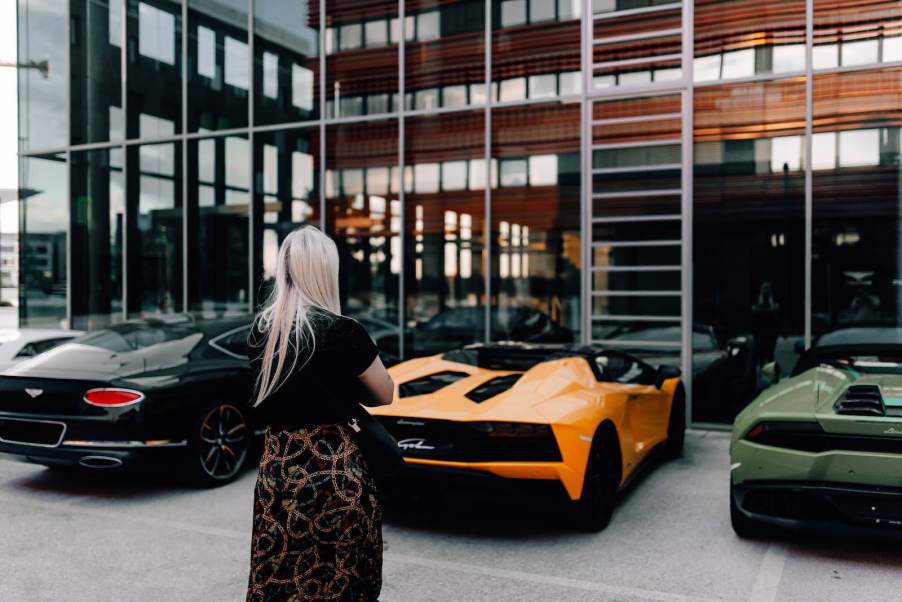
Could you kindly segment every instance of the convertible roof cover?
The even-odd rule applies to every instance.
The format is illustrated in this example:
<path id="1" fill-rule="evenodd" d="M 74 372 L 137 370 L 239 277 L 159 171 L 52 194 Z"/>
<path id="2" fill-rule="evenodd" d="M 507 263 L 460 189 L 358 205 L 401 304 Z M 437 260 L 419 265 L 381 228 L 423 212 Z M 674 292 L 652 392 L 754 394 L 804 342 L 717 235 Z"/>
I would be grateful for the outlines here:
<path id="1" fill-rule="evenodd" d="M 585 356 L 600 352 L 602 348 L 575 345 L 559 344 L 535 344 L 512 342 L 500 342 L 498 343 L 468 345 L 464 348 L 448 351 L 441 356 L 445 360 L 492 370 L 524 371 L 542 362 L 562 357 Z"/>

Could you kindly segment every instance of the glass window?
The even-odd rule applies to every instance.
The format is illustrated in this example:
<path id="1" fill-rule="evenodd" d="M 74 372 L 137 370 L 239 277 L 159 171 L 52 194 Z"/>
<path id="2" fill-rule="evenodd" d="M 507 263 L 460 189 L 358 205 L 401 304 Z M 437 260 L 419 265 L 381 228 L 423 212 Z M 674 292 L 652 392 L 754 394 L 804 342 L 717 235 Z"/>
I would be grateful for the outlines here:
<path id="1" fill-rule="evenodd" d="M 482 194 L 473 194 L 462 188 L 466 162 L 471 174 L 478 159 L 484 164 L 484 135 L 466 135 L 462 132 L 482 133 L 484 129 L 484 110 L 408 118 L 405 128 L 406 164 L 415 166 L 415 187 L 405 198 L 405 280 L 406 304 L 405 357 L 428 355 L 484 339 L 485 329 L 482 269 L 481 265 L 484 199 Z M 438 166 L 435 161 L 442 162 L 442 188 L 438 186 Z"/>
<path id="2" fill-rule="evenodd" d="M 805 114 L 805 86 L 802 78 L 700 88 L 695 92 L 694 239 L 694 332 L 713 332 L 716 348 L 693 339 L 693 420 L 728 423 L 759 393 L 763 384 L 762 367 L 776 359 L 784 363 L 793 357 L 795 346 L 804 333 L 805 182 L 802 160 Z M 733 219 L 738 213 L 747 217 L 741 221 Z"/>
<path id="3" fill-rule="evenodd" d="M 174 14 L 159 9 L 143 2 L 138 2 L 138 9 L 139 32 L 138 39 L 138 51 L 142 55 L 174 66 L 176 59 L 176 20 Z"/>
<path id="4" fill-rule="evenodd" d="M 837 165 L 836 132 L 822 132 L 813 134 L 812 139 L 812 169 L 816 170 L 825 169 L 834 169 Z"/>
<path id="5" fill-rule="evenodd" d="M 755 51 L 751 48 L 736 51 L 726 52 L 723 55 L 722 78 L 727 79 L 748 77 L 754 75 L 755 71 Z"/>
<path id="6" fill-rule="evenodd" d="M 558 19 L 562 21 L 570 19 L 578 19 L 581 15 L 581 10 L 582 0 L 558 0 L 557 4 L 558 6 Z"/>
<path id="7" fill-rule="evenodd" d="M 216 77 L 215 40 L 215 34 L 211 29 L 204 27 L 198 27 L 197 34 L 197 42 L 198 54 L 197 58 L 198 64 L 197 68 L 198 74 L 212 79 Z"/>
<path id="8" fill-rule="evenodd" d="M 248 48 L 247 44 L 226 35 L 224 45 L 225 52 L 224 61 L 225 83 L 246 90 L 249 86 L 248 59 Z"/>
<path id="9" fill-rule="evenodd" d="M 255 176 L 256 188 L 254 197 L 255 214 L 263 218 L 255 220 L 254 237 L 255 258 L 253 291 L 258 304 L 270 294 L 276 268 L 278 249 L 287 234 L 304 224 L 319 224 L 320 206 L 318 186 L 319 152 L 319 128 L 305 128 L 255 133 Z M 239 278 L 243 275 L 236 272 L 235 283 L 239 285 Z M 239 308 L 242 300 L 232 297 Z M 236 224 L 236 236 L 240 224 Z"/>
<path id="10" fill-rule="evenodd" d="M 36 69 L 23 69 L 18 71 L 19 115 L 19 133 L 22 151 L 61 148 L 68 144 L 70 131 L 69 126 L 68 88 L 70 79 L 66 40 L 68 39 L 69 15 L 53 3 L 38 3 L 19 0 L 17 15 L 18 19 L 17 54 L 19 62 L 33 62 L 40 65 L 46 64 L 46 68 Z M 75 26 L 73 34 L 88 27 L 84 24 L 83 29 Z"/>
<path id="11" fill-rule="evenodd" d="M 378 20 L 368 21 L 365 25 L 365 41 L 366 47 L 371 48 L 388 45 L 388 34 L 387 21 L 383 19 Z"/>
<path id="12" fill-rule="evenodd" d="M 492 182 L 492 278 L 496 309 L 490 316 L 492 338 L 501 338 L 509 332 L 518 340 L 541 342 L 567 342 L 577 339 L 580 328 L 580 183 L 579 163 L 580 135 L 580 111 L 578 105 L 554 103 L 523 107 L 505 107 L 492 112 L 492 156 L 498 162 L 499 182 Z M 547 149 L 544 153 L 522 157 L 523 149 Z M 532 190 L 534 186 L 552 187 L 539 192 Z"/>
<path id="13" fill-rule="evenodd" d="M 442 191 L 466 190 L 467 186 L 467 175 L 468 165 L 467 161 L 450 161 L 442 163 L 441 167 L 442 175 Z"/>
<path id="14" fill-rule="evenodd" d="M 140 128 L 151 122 L 158 124 L 162 131 L 169 133 L 181 132 L 181 35 L 181 12 L 178 8 L 158 3 L 154 7 L 149 3 L 127 0 L 127 39 L 137 38 L 138 50 L 137 55 L 129 55 L 127 79 L 128 94 L 127 137 L 133 138 L 145 135 Z"/>
<path id="15" fill-rule="evenodd" d="M 126 293 L 129 318 L 182 312 L 182 244 L 181 145 L 172 143 L 128 147 L 127 198 L 127 245 L 126 256 L 129 279 Z"/>
<path id="16" fill-rule="evenodd" d="M 535 75 L 529 77 L 529 98 L 545 98 L 557 96 L 557 76 L 554 74 L 545 74 L 543 75 Z"/>
<path id="17" fill-rule="evenodd" d="M 862 65 L 878 62 L 879 50 L 878 39 L 872 39 L 870 40 L 844 41 L 840 47 L 843 66 Z"/>
<path id="18" fill-rule="evenodd" d="M 368 97 L 397 92 L 399 75 L 397 49 L 387 48 L 392 35 L 390 28 L 391 21 L 398 17 L 398 5 L 389 3 L 365 6 L 334 0 L 325 0 L 325 14 L 326 26 L 337 29 L 339 51 L 327 57 L 325 72 L 326 101 L 331 103 L 332 113 L 325 113 L 329 117 L 346 117 L 387 112 L 384 110 L 368 111 Z M 311 6 L 308 12 L 319 13 L 316 2 L 310 2 Z M 309 68 L 314 72 L 319 73 L 318 64 L 309 64 Z M 319 83 L 313 89 L 318 90 Z"/>
<path id="19" fill-rule="evenodd" d="M 124 225 L 124 190 L 123 151 L 119 149 L 76 152 L 71 154 L 71 245 L 80 251 L 74 255 L 71 265 L 71 298 L 72 328 L 84 330 L 102 328 L 123 319 L 122 262 Z"/>
<path id="20" fill-rule="evenodd" d="M 244 137 L 230 136 L 188 141 L 188 148 L 188 275 L 188 301 L 190 310 L 216 314 L 247 311 L 250 303 L 249 286 L 249 166 L 248 143 Z"/>
<path id="21" fill-rule="evenodd" d="M 805 71 L 805 48 L 804 44 L 794 44 L 792 45 L 778 45 L 773 47 L 773 73 L 779 73 Z"/>
<path id="22" fill-rule="evenodd" d="M 340 47 L 342 51 L 357 49 L 362 46 L 362 26 L 358 23 L 343 24 L 339 29 L 339 39 Z"/>
<path id="23" fill-rule="evenodd" d="M 694 80 L 698 82 L 715 81 L 720 79 L 721 54 L 695 57 L 693 66 Z"/>
<path id="24" fill-rule="evenodd" d="M 367 97 L 367 107 L 366 112 L 371 115 L 374 114 L 385 113 L 390 111 L 389 102 L 389 94 L 375 94 Z"/>
<path id="25" fill-rule="evenodd" d="M 883 39 L 883 52 L 882 61 L 887 62 L 902 61 L 902 37 L 887 37 Z"/>
<path id="26" fill-rule="evenodd" d="M 529 17 L 530 23 L 536 23 L 544 21 L 554 21 L 556 16 L 555 13 L 557 0 L 530 0 L 529 5 Z"/>
<path id="27" fill-rule="evenodd" d="M 839 66 L 839 44 L 822 45 L 814 46 L 812 58 L 814 69 L 825 69 Z"/>
<path id="28" fill-rule="evenodd" d="M 880 162 L 880 131 L 876 129 L 865 129 L 839 132 L 839 167 L 877 166 Z"/>
<path id="29" fill-rule="evenodd" d="M 67 168 L 64 154 L 20 158 L 20 191 L 19 212 L 20 228 L 19 241 L 20 247 L 19 320 L 20 326 L 60 328 L 66 326 L 67 304 L 67 227 L 70 217 L 70 204 L 68 199 Z"/>
<path id="30" fill-rule="evenodd" d="M 527 159 L 505 159 L 500 162 L 500 185 L 503 187 L 527 186 Z"/>
<path id="31" fill-rule="evenodd" d="M 501 27 L 511 27 L 525 24 L 527 19 L 527 0 L 503 0 L 501 3 Z"/>
<path id="32" fill-rule="evenodd" d="M 338 246 L 340 262 L 340 292 L 343 311 L 360 321 L 375 341 L 386 363 L 395 363 L 400 357 L 400 343 L 398 306 L 399 280 L 401 272 L 400 243 L 401 214 L 396 186 L 390 191 L 391 168 L 396 168 L 398 160 L 398 121 L 392 119 L 329 126 L 326 133 L 327 147 L 327 165 L 331 171 L 354 175 L 355 182 L 351 187 L 345 177 L 345 189 L 327 194 L 326 227 Z"/>
<path id="33" fill-rule="evenodd" d="M 579 94 L 582 88 L 582 73 L 577 71 L 578 72 L 568 72 L 559 74 L 559 81 L 560 93 L 562 96 Z"/>
<path id="34" fill-rule="evenodd" d="M 238 128 L 248 126 L 248 97 L 251 67 L 246 26 L 248 19 L 247 11 L 248 3 L 244 0 L 222 0 L 212 4 L 205 0 L 188 0 L 188 130 L 192 132 Z M 263 51 L 280 56 L 276 49 L 255 43 L 255 60 L 257 72 L 255 94 L 259 111 L 268 107 L 271 113 L 274 100 L 263 94 Z M 285 86 L 280 84 L 279 69 L 285 69 L 289 63 L 278 59 L 275 87 L 278 95 Z M 171 94 L 174 86 L 159 86 L 161 93 Z M 275 4 L 274 2 L 257 3 L 258 8 Z M 260 17 L 262 23 L 267 20 Z"/>
<path id="35" fill-rule="evenodd" d="M 416 39 L 419 41 L 430 41 L 440 38 L 440 15 L 439 11 L 426 11 L 416 15 Z"/>
<path id="36" fill-rule="evenodd" d="M 417 110 L 426 110 L 436 108 L 438 107 L 438 90 L 434 88 L 415 91 L 414 97 L 414 104 L 413 108 Z"/>
<path id="37" fill-rule="evenodd" d="M 414 191 L 418 193 L 431 193 L 439 191 L 439 165 L 436 163 L 423 163 L 414 165 Z"/>
<path id="38" fill-rule="evenodd" d="M 499 95 L 498 100 L 502 102 L 507 101 L 514 101 L 526 99 L 526 82 L 525 78 L 511 78 L 513 79 L 501 80 L 499 88 Z"/>
<path id="39" fill-rule="evenodd" d="M 274 54 L 267 52 L 263 52 L 263 67 L 262 71 L 263 79 L 263 94 L 269 98 L 277 98 L 278 94 L 278 57 Z"/>
<path id="40" fill-rule="evenodd" d="M 552 186 L 557 184 L 558 170 L 558 155 L 535 155 L 528 158 L 529 168 L 529 182 L 530 186 Z"/>
<path id="41" fill-rule="evenodd" d="M 70 34 L 71 112 L 78 117 L 71 122 L 71 140 L 73 144 L 80 144 L 123 139 L 125 126 L 121 100 L 122 90 L 121 80 L 122 14 L 120 2 L 105 0 L 77 0 L 70 3 L 71 30 Z M 109 44 L 95 43 L 93 38 L 102 34 L 102 25 L 107 25 Z M 49 99 L 28 98 L 28 102 L 45 102 Z M 26 70 L 20 70 L 20 78 L 27 79 Z M 97 18 L 106 14 L 108 19 Z M 23 102 L 22 109 L 27 107 Z"/>
<path id="42" fill-rule="evenodd" d="M 306 117 L 310 116 L 314 109 L 314 86 L 315 80 L 313 71 L 296 64 L 292 66 L 292 105 L 297 108 L 307 113 Z"/>
<path id="43" fill-rule="evenodd" d="M 462 107 L 468 105 L 467 96 L 467 87 L 464 85 L 456 85 L 452 86 L 447 86 L 442 89 L 442 106 L 447 107 Z"/>

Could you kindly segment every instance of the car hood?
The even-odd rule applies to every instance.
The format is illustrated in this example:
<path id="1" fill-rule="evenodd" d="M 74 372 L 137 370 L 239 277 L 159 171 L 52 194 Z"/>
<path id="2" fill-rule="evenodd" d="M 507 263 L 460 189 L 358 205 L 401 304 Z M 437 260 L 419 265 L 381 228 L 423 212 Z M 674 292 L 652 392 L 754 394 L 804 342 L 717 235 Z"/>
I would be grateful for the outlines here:
<path id="1" fill-rule="evenodd" d="M 489 420 L 535 422 L 548 422 L 585 405 L 585 401 L 575 394 L 591 384 L 583 381 L 593 376 L 584 359 L 572 357 L 544 362 L 522 373 L 521 377 L 510 389 L 479 403 L 465 397 L 467 393 L 484 383 L 499 376 L 521 373 L 515 371 L 491 370 L 444 360 L 437 356 L 406 362 L 389 370 L 396 383 L 403 383 L 424 376 L 444 371 L 464 372 L 469 375 L 430 394 L 399 398 L 396 392 L 392 405 L 371 409 L 375 415 L 470 421 Z"/>

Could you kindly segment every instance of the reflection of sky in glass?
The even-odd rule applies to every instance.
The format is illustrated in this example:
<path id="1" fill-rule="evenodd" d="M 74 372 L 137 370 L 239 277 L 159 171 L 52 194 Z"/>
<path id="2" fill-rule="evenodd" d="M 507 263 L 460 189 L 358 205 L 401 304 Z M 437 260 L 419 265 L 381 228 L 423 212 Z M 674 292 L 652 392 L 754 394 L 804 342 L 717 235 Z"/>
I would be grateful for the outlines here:
<path id="1" fill-rule="evenodd" d="M 66 195 L 66 182 L 67 174 L 66 167 L 61 158 L 57 161 L 40 158 L 28 158 L 22 160 L 23 168 L 21 184 L 22 188 L 36 190 L 35 194 L 24 199 L 25 233 L 35 233 L 64 232 L 69 219 Z"/>
<path id="2" fill-rule="evenodd" d="M 30 0 L 27 4 L 27 19 L 25 13 L 26 5 L 22 6 L 19 31 L 19 60 L 49 61 L 49 76 L 45 79 L 36 69 L 21 70 L 19 95 L 23 116 L 19 134 L 24 139 L 26 148 L 34 150 L 64 147 L 67 143 L 69 132 L 67 98 L 68 83 L 67 44 L 67 15 L 57 0 Z"/>

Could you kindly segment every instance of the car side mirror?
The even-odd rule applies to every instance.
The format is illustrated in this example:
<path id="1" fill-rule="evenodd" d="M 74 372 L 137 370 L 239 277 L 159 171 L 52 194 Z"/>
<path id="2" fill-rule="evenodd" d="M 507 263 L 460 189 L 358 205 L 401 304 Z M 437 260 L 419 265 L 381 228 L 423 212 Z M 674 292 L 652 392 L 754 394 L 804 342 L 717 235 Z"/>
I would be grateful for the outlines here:
<path id="1" fill-rule="evenodd" d="M 776 384 L 780 379 L 780 368 L 774 360 L 763 365 L 761 369 L 761 375 L 765 380 L 771 384 Z"/>
<path id="2" fill-rule="evenodd" d="M 679 377 L 681 373 L 680 369 L 675 366 L 667 365 L 662 365 L 657 368 L 655 382 L 655 386 L 658 390 L 662 388 L 666 380 Z"/>

